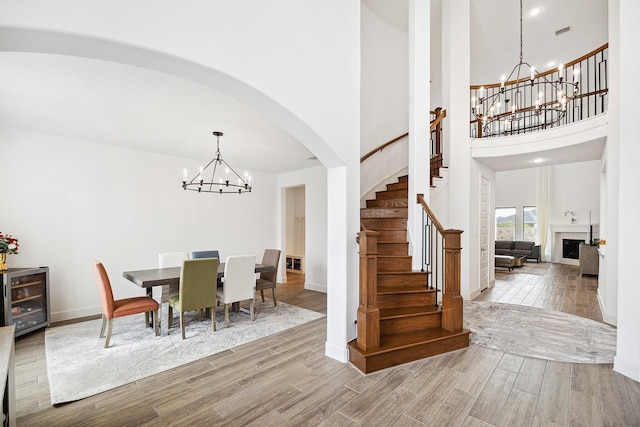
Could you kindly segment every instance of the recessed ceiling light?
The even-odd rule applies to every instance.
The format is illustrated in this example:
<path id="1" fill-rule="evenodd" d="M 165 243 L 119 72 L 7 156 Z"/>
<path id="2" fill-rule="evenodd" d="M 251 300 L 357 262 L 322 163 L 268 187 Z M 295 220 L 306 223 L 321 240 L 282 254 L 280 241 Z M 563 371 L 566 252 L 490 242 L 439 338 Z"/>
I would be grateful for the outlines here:
<path id="1" fill-rule="evenodd" d="M 540 163 L 544 162 L 544 159 L 540 158 L 537 158 L 533 160 L 533 163 Z"/>
<path id="2" fill-rule="evenodd" d="M 529 16 L 533 17 L 537 15 L 541 12 L 541 9 L 537 7 L 535 8 L 534 8 L 529 12 Z"/>
<path id="3" fill-rule="evenodd" d="M 551 62 L 547 63 L 547 67 L 553 67 L 555 66 L 555 62 L 553 61 L 549 61 Z"/>
<path id="4" fill-rule="evenodd" d="M 312 155 L 313 156 L 309 156 L 304 159 L 308 160 L 317 160 L 317 157 Z"/>

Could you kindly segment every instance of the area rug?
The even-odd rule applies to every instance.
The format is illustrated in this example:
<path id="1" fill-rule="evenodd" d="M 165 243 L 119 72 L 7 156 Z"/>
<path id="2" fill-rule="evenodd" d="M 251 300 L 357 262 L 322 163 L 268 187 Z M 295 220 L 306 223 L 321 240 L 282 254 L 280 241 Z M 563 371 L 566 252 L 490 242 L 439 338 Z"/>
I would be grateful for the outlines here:
<path id="1" fill-rule="evenodd" d="M 249 315 L 242 312 L 230 313 L 231 327 L 225 328 L 223 309 L 219 306 L 217 316 L 218 330 L 213 333 L 210 319 L 198 320 L 197 315 L 187 315 L 186 339 L 182 341 L 177 317 L 168 335 L 156 337 L 151 328 L 145 328 L 142 314 L 115 319 L 109 348 L 104 348 L 104 339 L 99 338 L 101 320 L 95 320 L 46 329 L 45 336 L 46 359 L 52 404 L 74 401 L 106 391 L 254 340 L 321 318 L 323 314 L 279 302 L 276 308 L 269 299 L 264 303 L 256 302 L 256 321 L 250 321 Z"/>
<path id="2" fill-rule="evenodd" d="M 560 312 L 526 306 L 476 301 L 464 301 L 464 327 L 471 331 L 471 341 L 475 344 L 518 355 L 563 362 L 584 363 L 613 363 L 616 347 L 616 329 L 606 324 Z"/>
<path id="3" fill-rule="evenodd" d="M 509 271 L 507 268 L 496 268 L 495 273 L 513 274 L 522 274 L 543 275 L 547 273 L 551 265 L 550 263 L 542 263 L 526 262 L 520 267 L 515 267 Z"/>

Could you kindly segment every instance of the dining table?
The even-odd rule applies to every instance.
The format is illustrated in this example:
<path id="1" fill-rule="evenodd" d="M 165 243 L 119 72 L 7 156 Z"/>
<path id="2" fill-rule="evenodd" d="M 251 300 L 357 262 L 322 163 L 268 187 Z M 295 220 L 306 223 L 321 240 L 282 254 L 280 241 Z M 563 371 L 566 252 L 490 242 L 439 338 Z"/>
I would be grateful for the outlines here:
<path id="1" fill-rule="evenodd" d="M 156 268 L 140 270 L 126 271 L 123 272 L 123 277 L 133 283 L 142 288 L 146 289 L 147 296 L 152 296 L 154 287 L 161 286 L 179 285 L 180 281 L 181 267 L 168 267 L 164 268 Z M 159 330 L 162 335 L 168 334 L 168 303 L 159 304 L 159 310 L 158 317 L 160 324 Z M 276 267 L 268 265 L 255 263 L 255 274 L 259 273 L 273 271 Z M 218 263 L 217 276 L 218 279 L 224 277 L 225 263 Z M 166 313 L 166 319 L 163 318 L 163 313 Z"/>

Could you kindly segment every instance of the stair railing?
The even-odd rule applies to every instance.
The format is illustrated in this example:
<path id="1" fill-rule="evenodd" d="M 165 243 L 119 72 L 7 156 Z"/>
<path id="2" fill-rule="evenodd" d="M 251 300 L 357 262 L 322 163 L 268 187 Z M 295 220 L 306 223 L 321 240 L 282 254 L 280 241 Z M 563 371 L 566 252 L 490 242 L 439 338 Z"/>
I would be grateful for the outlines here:
<path id="1" fill-rule="evenodd" d="M 451 332 L 457 332 L 462 331 L 463 321 L 463 302 L 460 292 L 461 262 L 461 230 L 447 229 L 443 227 L 427 204 L 422 194 L 417 194 L 417 202 L 423 207 L 422 214 L 422 250 L 423 254 L 422 269 L 428 271 L 426 287 L 436 290 L 436 307 L 438 304 L 437 291 L 442 289 L 442 328 Z"/>
<path id="2" fill-rule="evenodd" d="M 433 178 L 440 176 L 440 170 L 443 166 L 442 141 L 442 122 L 446 115 L 446 110 L 439 107 L 434 110 L 436 111 L 431 111 L 430 130 L 431 153 L 430 160 L 430 184 L 433 185 Z"/>
<path id="3" fill-rule="evenodd" d="M 538 131 L 577 122 L 606 112 L 608 108 L 608 42 L 598 48 L 564 65 L 561 70 L 556 68 L 542 72 L 536 72 L 535 77 L 505 82 L 470 86 L 470 99 L 488 99 L 499 92 L 510 91 L 517 92 L 521 100 L 513 112 L 503 111 L 495 116 L 501 119 L 494 122 L 493 126 L 485 126 L 482 121 L 473 115 L 473 104 L 470 113 L 470 136 L 476 138 L 499 137 Z M 570 78 L 578 78 L 579 93 L 572 102 L 573 106 L 569 108 L 559 121 L 550 120 L 539 112 L 535 102 L 539 100 L 539 91 L 533 90 L 534 82 L 543 78 L 550 81 L 561 81 Z M 508 127 L 503 121 L 516 113 L 523 114 L 525 119 L 510 123 Z M 545 105 L 551 105 L 559 101 L 555 98 L 556 92 L 545 94 L 548 98 L 543 99 Z M 530 89 L 519 92 L 515 89 L 525 81 Z"/>

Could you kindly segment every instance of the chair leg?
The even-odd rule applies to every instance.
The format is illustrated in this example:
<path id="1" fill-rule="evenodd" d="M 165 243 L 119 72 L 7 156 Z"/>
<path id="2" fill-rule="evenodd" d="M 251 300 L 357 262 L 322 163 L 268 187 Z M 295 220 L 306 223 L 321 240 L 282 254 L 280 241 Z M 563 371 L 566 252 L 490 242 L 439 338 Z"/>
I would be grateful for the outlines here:
<path id="1" fill-rule="evenodd" d="M 146 328 L 150 327 L 149 316 L 149 312 L 145 312 L 145 326 Z"/>
<path id="2" fill-rule="evenodd" d="M 254 309 L 254 299 L 250 299 L 252 300 L 249 300 L 250 308 L 250 317 L 253 322 L 255 320 Z"/>
<path id="3" fill-rule="evenodd" d="M 170 328 L 172 327 L 173 323 L 173 310 L 172 306 L 169 305 L 168 310 L 168 323 L 167 327 Z"/>
<path id="4" fill-rule="evenodd" d="M 261 289 L 260 292 L 261 292 L 261 296 L 262 302 L 265 302 L 264 294 L 264 290 Z"/>
<path id="5" fill-rule="evenodd" d="M 102 338 L 104 337 L 105 328 L 107 323 L 107 319 L 105 315 L 103 313 L 102 318 L 102 324 L 100 333 L 99 337 Z"/>
<path id="6" fill-rule="evenodd" d="M 180 314 L 180 322 L 182 339 L 184 340 L 185 338 L 185 332 L 184 311 L 181 311 Z"/>
<path id="7" fill-rule="evenodd" d="M 159 330 L 158 315 L 158 311 L 156 310 L 154 311 L 153 312 L 153 321 L 155 336 L 159 336 Z"/>
<path id="8" fill-rule="evenodd" d="M 272 287 L 272 292 L 273 296 L 274 306 L 277 306 L 276 291 L 275 286 L 273 289 Z"/>
<path id="9" fill-rule="evenodd" d="M 229 305 L 231 304 L 225 304 L 225 326 L 228 327 L 230 326 L 229 315 Z"/>
<path id="10" fill-rule="evenodd" d="M 108 348 L 112 332 L 113 323 L 113 319 L 109 319 L 108 322 L 107 330 L 107 334 L 104 346 L 104 348 Z"/>
<path id="11" fill-rule="evenodd" d="M 213 332 L 217 331 L 216 318 L 216 314 L 215 307 L 216 306 L 210 308 L 210 310 L 211 313 Z"/>

